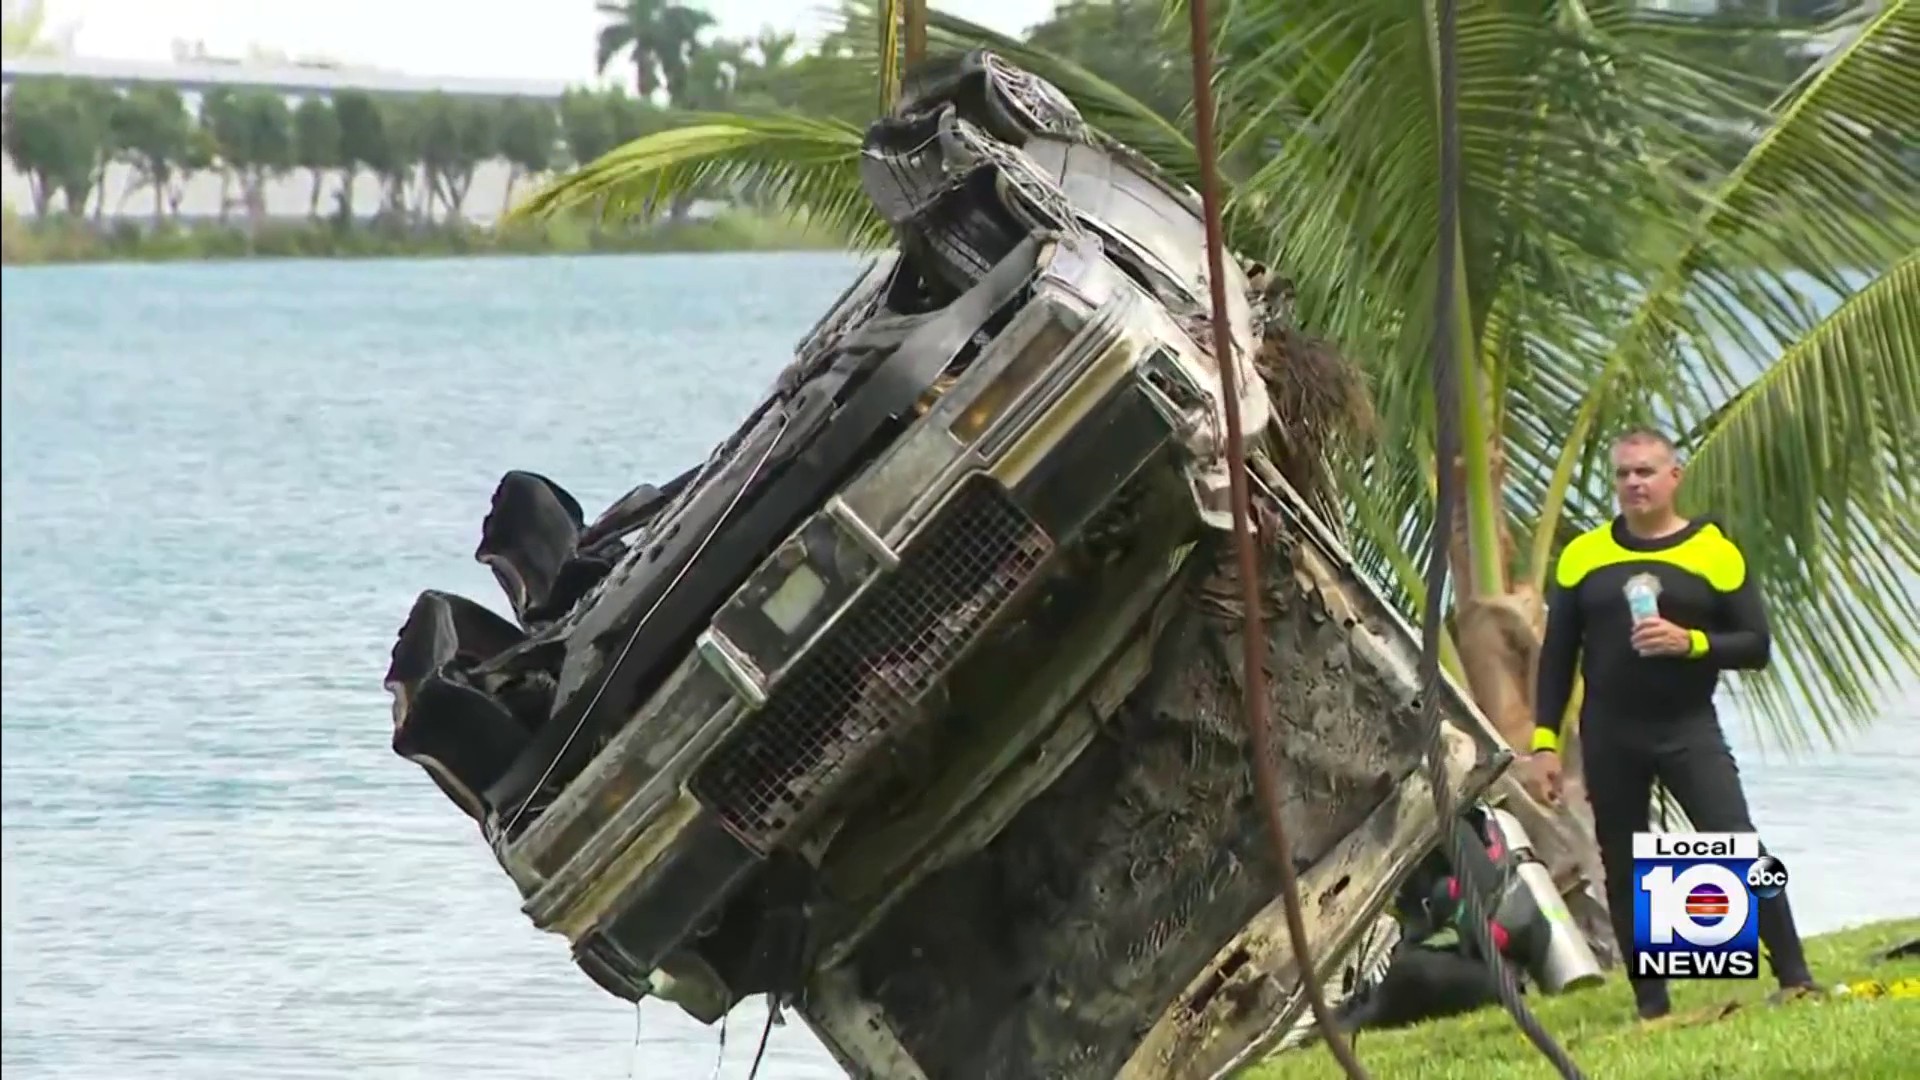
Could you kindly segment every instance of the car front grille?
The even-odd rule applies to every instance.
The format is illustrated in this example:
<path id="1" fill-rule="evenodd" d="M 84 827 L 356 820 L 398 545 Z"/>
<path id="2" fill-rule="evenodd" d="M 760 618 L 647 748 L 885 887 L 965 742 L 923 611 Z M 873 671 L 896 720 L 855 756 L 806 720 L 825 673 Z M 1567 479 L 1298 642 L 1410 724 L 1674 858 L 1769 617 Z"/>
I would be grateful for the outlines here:
<path id="1" fill-rule="evenodd" d="M 867 588 L 775 687 L 764 706 L 737 729 L 697 771 L 690 787 L 746 843 L 763 853 L 772 849 L 839 780 L 912 716 L 927 693 L 1038 568 L 1053 544 L 997 481 L 980 474 L 966 480 L 933 522 L 903 553 L 900 566 Z"/>

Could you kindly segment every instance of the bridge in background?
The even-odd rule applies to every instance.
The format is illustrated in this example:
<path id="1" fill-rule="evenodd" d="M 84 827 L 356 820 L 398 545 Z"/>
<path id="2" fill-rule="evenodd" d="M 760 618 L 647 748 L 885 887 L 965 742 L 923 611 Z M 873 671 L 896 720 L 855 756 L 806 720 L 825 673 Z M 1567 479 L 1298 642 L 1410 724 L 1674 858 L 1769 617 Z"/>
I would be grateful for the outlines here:
<path id="1" fill-rule="evenodd" d="M 318 64 L 243 62 L 209 58 L 156 62 L 66 56 L 8 58 L 0 66 L 0 82 L 8 86 L 21 79 L 40 77 L 67 77 L 106 83 L 123 89 L 139 85 L 165 85 L 195 95 L 217 88 L 262 89 L 289 95 L 329 95 L 346 89 L 381 94 L 422 94 L 436 91 L 450 95 L 489 98 L 521 98 L 558 102 L 567 85 L 558 81 L 423 76 L 376 69 Z"/>
<path id="2" fill-rule="evenodd" d="M 173 87 L 192 103 L 215 88 L 263 90 L 291 97 L 329 97 L 346 89 L 375 94 L 420 94 L 435 92 L 473 98 L 497 99 L 515 98 L 557 103 L 567 85 L 554 81 L 421 76 L 369 68 L 311 63 L 229 60 L 188 56 L 171 62 L 146 62 L 67 56 L 7 57 L 0 66 L 7 88 L 18 80 L 46 77 L 85 79 L 124 89 L 142 85 Z M 124 163 L 109 164 L 99 194 L 107 219 L 149 217 L 150 194 L 142 190 L 140 177 Z M 483 162 L 474 179 L 466 208 L 469 221 L 489 221 L 507 205 L 513 173 L 503 161 Z M 305 218 L 311 193 L 311 179 L 297 172 L 270 180 L 264 193 L 270 217 Z M 217 217 L 223 199 L 232 196 L 215 175 L 205 174 L 188 180 L 181 209 L 187 218 Z M 26 179 L 16 173 L 10 160 L 0 159 L 0 200 L 19 210 L 31 204 Z M 382 198 L 376 179 L 363 174 L 355 177 L 354 206 L 362 217 L 373 212 Z M 330 206 L 338 179 L 330 180 L 322 204 Z"/>

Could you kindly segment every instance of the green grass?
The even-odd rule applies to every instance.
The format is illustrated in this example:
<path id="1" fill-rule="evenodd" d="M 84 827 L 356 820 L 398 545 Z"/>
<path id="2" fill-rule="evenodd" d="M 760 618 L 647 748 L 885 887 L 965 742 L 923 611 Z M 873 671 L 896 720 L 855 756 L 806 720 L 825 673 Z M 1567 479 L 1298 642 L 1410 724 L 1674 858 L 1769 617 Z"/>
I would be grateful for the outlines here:
<path id="1" fill-rule="evenodd" d="M 128 221 L 103 229 L 61 217 L 40 221 L 20 217 L 9 209 L 0 228 L 0 261 L 11 266 L 91 262 L 160 262 L 271 258 L 378 258 L 506 255 L 801 250 L 840 247 L 834 238 L 786 216 L 735 211 L 681 224 L 598 228 L 578 217 L 498 228 L 443 224 L 404 230 L 363 223 L 348 227 L 333 221 L 270 222 L 250 238 L 242 223 L 184 228 L 168 225 L 153 228 Z"/>
<path id="2" fill-rule="evenodd" d="M 1866 999 L 1858 995 L 1767 1006 L 1763 998 L 1775 985 L 1765 976 L 1754 983 L 1675 982 L 1675 1016 L 1657 1030 L 1639 1030 L 1625 982 L 1616 978 L 1599 988 L 1558 998 L 1529 998 L 1537 1016 L 1592 1080 L 1909 1080 L 1920 1075 L 1920 999 L 1912 982 L 1903 987 L 1908 996 Z M 1502 1009 L 1496 1008 L 1398 1031 L 1361 1032 L 1355 1044 L 1357 1055 L 1374 1077 L 1474 1080 L 1548 1079 L 1557 1075 Z M 1920 979 L 1920 959 L 1874 964 L 1870 956 L 1899 942 L 1920 937 L 1920 920 L 1907 918 L 1810 938 L 1807 947 L 1816 979 L 1827 985 Z M 1302 1080 L 1342 1076 L 1326 1047 L 1317 1044 L 1280 1055 L 1245 1072 L 1243 1080 Z M 1722 1018 L 1713 1017 L 1734 1001 L 1740 1006 Z"/>

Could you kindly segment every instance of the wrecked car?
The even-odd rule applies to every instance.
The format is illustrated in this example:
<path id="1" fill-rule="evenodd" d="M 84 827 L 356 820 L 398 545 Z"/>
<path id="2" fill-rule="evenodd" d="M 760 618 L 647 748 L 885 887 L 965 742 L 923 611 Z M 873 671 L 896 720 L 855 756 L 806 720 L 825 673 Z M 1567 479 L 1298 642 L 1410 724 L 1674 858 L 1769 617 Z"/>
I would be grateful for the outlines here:
<path id="1" fill-rule="evenodd" d="M 385 682 L 395 698 L 393 749 L 421 766 L 479 827 L 538 927 L 566 937 L 583 972 L 621 999 L 661 998 L 710 1023 L 753 994 L 797 1012 L 851 1075 L 895 1077 L 1213 1077 L 1277 1042 L 1305 1009 L 1253 786 L 1240 709 L 1240 627 L 1226 473 L 1225 410 L 1258 435 L 1277 422 L 1255 356 L 1269 330 L 1268 304 L 1243 267 L 1228 266 L 1232 356 L 1212 353 L 1199 199 L 1127 150 L 1092 134 L 1057 89 L 979 51 L 923 79 L 898 112 L 872 125 L 862 162 L 864 189 L 897 236 L 804 338 L 759 407 L 705 461 L 663 485 L 642 484 L 591 521 L 561 485 L 533 473 L 510 473 L 496 489 L 476 556 L 495 571 L 515 618 L 447 593 L 423 592 L 401 630 Z M 1412 630 L 1356 570 L 1336 534 L 1254 438 L 1250 466 L 1262 551 L 1276 752 L 1317 965 L 1332 972 L 1436 840 Z M 1493 730 L 1450 683 L 1442 703 L 1452 796 L 1472 800 L 1507 763 Z M 1239 399 L 1224 396 L 1219 364 L 1237 363 Z"/>

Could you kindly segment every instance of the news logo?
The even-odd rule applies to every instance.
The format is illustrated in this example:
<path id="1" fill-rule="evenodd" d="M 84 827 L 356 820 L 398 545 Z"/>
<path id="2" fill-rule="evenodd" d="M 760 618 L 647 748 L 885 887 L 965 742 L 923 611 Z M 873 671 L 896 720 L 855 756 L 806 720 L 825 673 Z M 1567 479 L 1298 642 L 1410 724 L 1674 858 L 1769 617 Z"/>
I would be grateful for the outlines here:
<path id="1" fill-rule="evenodd" d="M 1636 833 L 1633 838 L 1634 926 L 1631 972 L 1638 978 L 1753 979 L 1759 975 L 1758 900 L 1779 895 L 1787 886 L 1788 872 L 1778 858 L 1760 853 L 1757 833 Z"/>

